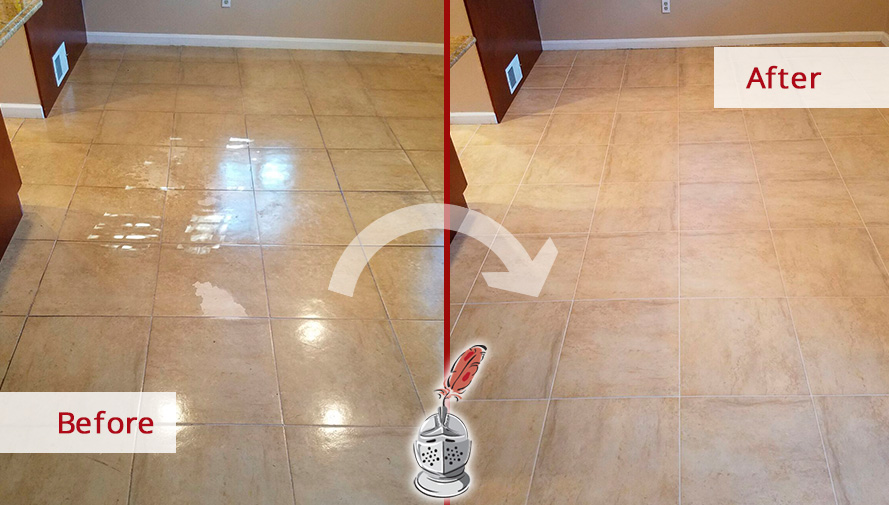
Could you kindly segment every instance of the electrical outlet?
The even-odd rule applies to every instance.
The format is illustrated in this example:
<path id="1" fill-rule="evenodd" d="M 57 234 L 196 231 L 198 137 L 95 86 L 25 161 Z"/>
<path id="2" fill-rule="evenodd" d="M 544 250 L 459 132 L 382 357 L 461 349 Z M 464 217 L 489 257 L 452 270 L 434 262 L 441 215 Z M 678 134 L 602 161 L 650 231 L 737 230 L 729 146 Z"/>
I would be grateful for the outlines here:
<path id="1" fill-rule="evenodd" d="M 221 0 L 222 2 L 222 8 L 230 8 L 231 6 L 231 0 Z"/>
<path id="2" fill-rule="evenodd" d="M 662 13 L 667 14 L 671 13 L 671 5 L 670 0 L 661 0 Z"/>

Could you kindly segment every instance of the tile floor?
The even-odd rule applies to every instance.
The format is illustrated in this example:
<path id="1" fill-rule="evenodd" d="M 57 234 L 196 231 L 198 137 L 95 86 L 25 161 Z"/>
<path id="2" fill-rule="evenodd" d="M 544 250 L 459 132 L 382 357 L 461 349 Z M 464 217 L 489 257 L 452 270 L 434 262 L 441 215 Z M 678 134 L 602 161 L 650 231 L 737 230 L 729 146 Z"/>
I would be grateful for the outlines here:
<path id="1" fill-rule="evenodd" d="M 475 487 L 455 504 L 829 504 L 856 505 L 886 503 L 885 483 L 889 477 L 889 271 L 889 110 L 715 110 L 712 106 L 712 48 L 655 50 L 544 52 L 501 125 L 451 126 L 469 183 L 466 195 L 470 206 L 503 223 L 534 255 L 549 236 L 561 251 L 539 299 L 489 289 L 478 273 L 504 269 L 479 241 L 458 237 L 451 254 L 452 349 L 485 342 L 490 348 L 469 397 L 454 410 L 467 419 L 476 443 L 470 465 Z"/>
<path id="2" fill-rule="evenodd" d="M 409 444 L 440 379 L 427 373 L 440 370 L 443 333 L 443 234 L 417 234 L 375 256 L 351 299 L 326 291 L 333 265 L 359 229 L 388 211 L 413 203 L 443 201 L 443 76 L 440 56 L 304 51 L 91 45 L 75 68 L 50 118 L 6 121 L 24 184 L 21 195 L 26 215 L 0 265 L 0 377 L 3 391 L 178 391 L 181 425 L 177 455 L 0 455 L 0 503 L 179 504 L 314 503 L 417 503 L 410 482 L 398 478 L 414 471 Z M 383 457 L 398 471 L 378 466 Z"/>

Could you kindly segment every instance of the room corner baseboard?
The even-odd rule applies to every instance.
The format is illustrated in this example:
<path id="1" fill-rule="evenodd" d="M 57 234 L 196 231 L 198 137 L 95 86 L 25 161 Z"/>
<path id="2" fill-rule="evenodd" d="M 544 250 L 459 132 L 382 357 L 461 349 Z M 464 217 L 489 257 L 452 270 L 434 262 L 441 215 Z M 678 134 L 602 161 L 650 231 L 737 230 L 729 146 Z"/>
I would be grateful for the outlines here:
<path id="1" fill-rule="evenodd" d="M 450 112 L 450 125 L 469 125 L 492 124 L 497 124 L 496 116 L 494 112 Z"/>
<path id="2" fill-rule="evenodd" d="M 5 118 L 44 119 L 43 107 L 39 104 L 2 103 L 0 103 L 0 110 Z"/>
<path id="3" fill-rule="evenodd" d="M 356 51 L 444 55 L 444 44 L 415 42 L 310 38 L 208 35 L 188 34 L 131 33 L 117 32 L 87 32 L 87 39 L 89 43 L 139 45 L 170 45 L 216 47 L 294 49 Z"/>
<path id="4" fill-rule="evenodd" d="M 889 45 L 889 36 L 883 32 L 874 31 L 868 32 L 856 32 L 796 33 L 689 37 L 643 38 L 611 39 L 561 40 L 546 40 L 542 42 L 544 50 L 590 50 L 613 49 L 666 48 L 712 46 L 732 46 L 766 44 L 852 42 L 877 42 L 882 41 L 885 45 Z"/>

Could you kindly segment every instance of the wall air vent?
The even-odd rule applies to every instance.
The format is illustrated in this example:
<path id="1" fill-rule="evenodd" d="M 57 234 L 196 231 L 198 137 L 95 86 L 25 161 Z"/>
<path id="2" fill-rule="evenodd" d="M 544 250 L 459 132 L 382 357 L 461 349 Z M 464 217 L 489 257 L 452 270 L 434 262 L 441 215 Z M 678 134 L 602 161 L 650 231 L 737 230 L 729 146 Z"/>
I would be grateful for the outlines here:
<path id="1" fill-rule="evenodd" d="M 507 67 L 506 70 L 507 79 L 511 94 L 514 93 L 523 77 L 518 55 L 516 54 Z"/>
<path id="2" fill-rule="evenodd" d="M 52 60 L 57 86 L 61 85 L 62 81 L 69 70 L 69 67 L 65 43 L 63 42 L 52 58 Z"/>

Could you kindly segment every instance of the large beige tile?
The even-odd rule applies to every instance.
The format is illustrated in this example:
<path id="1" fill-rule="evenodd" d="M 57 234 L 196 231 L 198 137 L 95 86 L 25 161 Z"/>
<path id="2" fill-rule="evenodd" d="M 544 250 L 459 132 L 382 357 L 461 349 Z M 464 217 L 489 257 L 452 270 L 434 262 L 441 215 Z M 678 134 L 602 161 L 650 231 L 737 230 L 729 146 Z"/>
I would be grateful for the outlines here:
<path id="1" fill-rule="evenodd" d="M 263 269 L 262 254 L 258 246 L 201 246 L 164 244 L 160 253 L 160 262 L 153 314 L 164 316 L 198 316 L 265 317 L 269 315 Z"/>
<path id="2" fill-rule="evenodd" d="M 0 501 L 10 505 L 30 505 L 36 502 L 51 503 L 62 503 L 66 501 L 99 505 L 118 505 L 127 501 L 132 455 L 124 454 L 2 454 L 0 458 L 0 474 L 5 484 L 0 490 Z"/>
<path id="3" fill-rule="evenodd" d="M 136 505 L 153 505 L 157 504 L 176 505 L 234 505 L 244 503 L 259 503 L 273 505 L 293 504 L 291 480 L 289 472 L 287 451 L 283 426 L 182 426 L 177 429 L 177 454 L 141 454 L 135 457 L 129 503 Z"/>
<path id="4" fill-rule="evenodd" d="M 196 61 L 215 62 L 237 62 L 237 54 L 235 48 L 221 47 L 212 47 L 186 46 L 181 48 L 180 55 L 180 60 L 184 62 Z"/>
<path id="5" fill-rule="evenodd" d="M 554 108 L 554 112 L 558 114 L 579 114 L 602 113 L 610 113 L 615 111 L 617 106 L 619 94 L 618 89 L 580 88 L 578 89 L 566 89 L 562 91 Z"/>
<path id="6" fill-rule="evenodd" d="M 259 242 L 256 208 L 252 191 L 220 191 L 168 190 L 165 206 L 163 242 L 171 243 L 194 244 L 233 243 L 242 243 L 253 244 Z"/>
<path id="7" fill-rule="evenodd" d="M 174 121 L 173 138 L 173 146 L 212 147 L 241 148 L 247 148 L 247 134 L 244 116 L 237 114 L 180 113 L 176 113 Z"/>
<path id="8" fill-rule="evenodd" d="M 537 145 L 550 119 L 548 116 L 530 115 L 515 115 L 507 114 L 499 124 L 479 126 L 472 138 L 469 145 Z"/>
<path id="9" fill-rule="evenodd" d="M 314 118 L 310 116 L 258 115 L 246 115 L 247 133 L 251 141 L 251 147 L 266 148 L 324 148 L 324 143 Z"/>
<path id="10" fill-rule="evenodd" d="M 449 132 L 450 137 L 458 153 L 462 151 L 470 141 L 480 126 L 478 125 L 450 125 Z"/>
<path id="11" fill-rule="evenodd" d="M 445 332 L 444 321 L 419 321 L 395 320 L 392 324 L 407 365 L 425 411 L 431 412 L 441 404 L 437 395 L 434 391 L 442 386 L 442 368 L 444 364 L 444 338 Z"/>
<path id="12" fill-rule="evenodd" d="M 130 45 L 125 48 L 123 55 L 123 59 L 129 61 L 179 61 L 181 48 L 182 47 L 170 45 Z"/>
<path id="13" fill-rule="evenodd" d="M 259 149 L 251 149 L 250 156 L 255 187 L 258 190 L 312 190 L 335 191 L 339 188 L 327 151 L 321 150 Z"/>
<path id="14" fill-rule="evenodd" d="M 534 146 L 468 146 L 459 157 L 469 185 L 504 184 L 519 185 L 534 152 Z"/>
<path id="15" fill-rule="evenodd" d="M 526 114 L 547 114 L 551 113 L 560 95 L 560 90 L 556 89 L 523 89 L 518 90 L 509 108 L 513 113 Z"/>
<path id="16" fill-rule="evenodd" d="M 856 206 L 867 226 L 884 226 L 889 225 L 889 181 L 852 181 L 847 183 L 848 189 L 851 194 Z"/>
<path id="17" fill-rule="evenodd" d="M 0 314 L 7 315 L 27 315 L 36 294 L 53 248 L 53 243 L 48 241 L 37 241 L 11 240 L 0 262 L 0 304 Z"/>
<path id="18" fill-rule="evenodd" d="M 481 237 L 480 240 L 463 234 L 457 234 L 450 243 L 450 253 L 449 290 L 451 302 L 462 304 L 467 298 L 475 282 L 484 261 L 489 252 L 488 244 L 493 243 L 494 237 Z M 484 282 L 483 278 L 479 278 L 479 282 Z"/>
<path id="19" fill-rule="evenodd" d="M 679 500 L 679 405 L 676 399 L 641 399 L 571 400 L 555 401 L 548 413 L 528 502 L 536 505 L 562 502 L 577 503 L 643 503 L 676 504 Z"/>
<path id="20" fill-rule="evenodd" d="M 627 65 L 641 65 L 662 64 L 677 63 L 678 50 L 673 48 L 667 48 L 663 49 L 633 49 L 628 51 Z"/>
<path id="21" fill-rule="evenodd" d="M 135 84 L 178 84 L 180 76 L 180 63 L 177 61 L 145 61 L 130 60 L 121 62 L 116 74 L 114 83 Z"/>
<path id="22" fill-rule="evenodd" d="M 679 169 L 679 180 L 683 182 L 757 182 L 757 170 L 749 144 L 745 143 L 707 143 L 703 144 L 683 144 L 676 147 Z"/>
<path id="23" fill-rule="evenodd" d="M 614 129 L 611 143 L 616 144 L 667 144 L 676 142 L 678 138 L 678 125 L 679 117 L 677 112 L 655 112 L 633 113 L 620 112 L 615 116 Z"/>
<path id="24" fill-rule="evenodd" d="M 648 298 L 664 298 L 678 296 L 679 275 L 678 264 L 679 259 L 678 248 L 679 238 L 677 233 L 669 232 L 659 232 L 590 236 L 576 293 L 577 299 Z"/>
<path id="25" fill-rule="evenodd" d="M 776 140 L 794 140 L 817 139 L 820 135 L 811 115 L 807 109 L 749 109 L 744 111 L 744 115 L 751 141 Z"/>
<path id="26" fill-rule="evenodd" d="M 558 355 L 570 305 L 567 301 L 566 302 L 524 303 L 466 305 L 451 335 L 451 349 L 464 349 L 477 344 L 486 345 L 490 351 L 485 358 L 480 373 L 475 377 L 468 393 L 474 399 L 543 399 L 547 397 L 555 372 Z"/>
<path id="27" fill-rule="evenodd" d="M 444 256 L 442 247 L 385 247 L 375 254 L 369 263 L 390 319 L 426 319 L 441 320 L 444 316 Z"/>
<path id="28" fill-rule="evenodd" d="M 618 145 L 609 147 L 602 180 L 606 183 L 621 182 L 651 182 L 676 181 L 678 176 L 678 167 L 677 146 L 672 144 L 638 144 L 634 145 Z"/>
<path id="29" fill-rule="evenodd" d="M 102 113 L 98 111 L 86 111 L 59 114 L 45 119 L 26 119 L 15 135 L 16 142 L 32 142 L 49 143 L 53 142 L 66 143 L 89 143 L 94 139 L 98 131 Z"/>
<path id="30" fill-rule="evenodd" d="M 386 216 L 398 210 L 416 205 L 434 203 L 432 196 L 426 192 L 346 192 L 345 197 L 349 212 L 357 230 L 360 232 L 377 220 Z M 417 231 L 403 235 L 392 240 L 390 244 L 443 245 L 443 232 L 440 228 Z M 411 215 L 406 215 L 399 217 L 387 217 L 392 228 L 405 229 L 411 229 L 415 224 Z M 361 242 L 365 245 L 387 245 L 376 238 L 364 237 Z"/>
<path id="31" fill-rule="evenodd" d="M 176 98 L 175 107 L 175 112 L 214 113 L 226 113 L 239 114 L 244 112 L 241 89 L 237 86 L 215 86 L 211 85 L 201 86 L 179 86 Z"/>
<path id="32" fill-rule="evenodd" d="M 494 184 L 474 184 L 469 186 L 464 193 L 469 208 L 484 214 L 497 222 L 502 222 L 508 207 L 512 200 L 518 187 L 514 185 Z"/>
<path id="33" fill-rule="evenodd" d="M 211 61 L 196 61 L 190 60 L 182 62 L 181 67 L 181 76 L 180 83 L 188 85 L 219 86 L 240 86 L 239 66 L 237 62 Z"/>
<path id="34" fill-rule="evenodd" d="M 20 176 L 24 184 L 48 184 L 73 185 L 78 182 L 90 146 L 86 144 L 62 143 L 33 143 L 15 142 L 13 146 L 14 154 Z"/>
<path id="35" fill-rule="evenodd" d="M 616 89 L 620 87 L 624 70 L 624 65 L 622 64 L 599 64 L 584 66 L 573 66 L 564 83 L 566 88 L 597 88 Z"/>
<path id="36" fill-rule="evenodd" d="M 236 190 L 248 190 L 253 188 L 250 157 L 246 150 L 239 149 L 204 148 L 196 147 L 174 147 L 170 155 L 170 166 L 168 187 L 179 189 Z"/>
<path id="37" fill-rule="evenodd" d="M 91 147 L 83 168 L 83 173 L 78 183 L 82 186 L 92 186 L 126 188 L 157 188 L 166 187 L 168 180 L 168 170 L 170 163 L 170 148 L 164 147 L 113 145 L 106 145 L 96 144 Z"/>
<path id="38" fill-rule="evenodd" d="M 441 149 L 444 144 L 444 137 L 441 125 L 441 120 L 436 118 L 388 118 L 386 122 L 396 137 L 398 142 L 403 149 L 408 150 L 436 150 Z"/>
<path id="39" fill-rule="evenodd" d="M 397 149 L 399 145 L 394 134 L 380 117 L 327 116 L 317 117 L 318 125 L 324 140 L 324 146 L 333 149 Z"/>
<path id="40" fill-rule="evenodd" d="M 553 390 L 553 397 L 656 396 L 676 395 L 679 391 L 679 306 L 677 301 L 653 300 L 649 301 L 601 301 L 577 302 L 573 307 L 562 351 Z"/>
<path id="41" fill-rule="evenodd" d="M 714 63 L 714 47 L 689 47 L 687 48 L 681 48 L 677 49 L 677 60 L 680 64 L 691 63 Z"/>
<path id="42" fill-rule="evenodd" d="M 678 141 L 684 143 L 707 142 L 742 142 L 747 140 L 747 129 L 742 111 L 709 111 L 687 112 L 683 111 L 679 114 L 678 133 Z"/>
<path id="43" fill-rule="evenodd" d="M 882 484 L 889 476 L 889 454 L 883 441 L 889 438 L 887 431 L 889 424 L 889 400 L 885 398 L 851 397 L 822 397 L 815 400 L 834 481 L 837 503 L 848 505 L 859 503 L 880 503 L 886 499 Z"/>
<path id="44" fill-rule="evenodd" d="M 536 151 L 523 181 L 526 184 L 580 184 L 591 185 L 598 184 L 601 178 L 603 164 L 607 150 L 606 146 L 586 145 L 577 145 L 575 146 L 539 146 Z"/>
<path id="45" fill-rule="evenodd" d="M 847 180 L 865 179 L 872 180 L 884 180 L 889 179 L 889 136 L 864 136 L 860 137 L 848 137 L 830 138 L 825 140 L 833 158 L 843 176 Z"/>
<path id="46" fill-rule="evenodd" d="M 164 191 L 152 189 L 132 189 L 91 187 L 81 186 L 76 189 L 59 234 L 59 239 L 79 241 L 94 240 L 108 242 L 120 241 L 131 242 L 157 242 L 160 238 L 164 206 Z"/>
<path id="47" fill-rule="evenodd" d="M 35 315 L 150 315 L 155 287 L 159 247 L 146 244 L 125 244 L 76 243 L 58 242 L 54 249 L 31 311 Z"/>
<path id="48" fill-rule="evenodd" d="M 290 61 L 239 61 L 241 85 L 245 88 L 280 89 L 298 89 L 303 87 L 303 82 L 297 65 Z"/>
<path id="49" fill-rule="evenodd" d="M 809 394 L 790 311 L 784 299 L 753 298 L 749 299 L 694 299 L 681 301 L 681 372 L 681 388 L 683 395 L 800 395 Z"/>
<path id="50" fill-rule="evenodd" d="M 19 191 L 18 196 L 22 206 L 23 216 L 17 227 L 13 238 L 22 239 L 53 240 L 57 238 L 74 191 L 74 186 L 23 184 Z"/>
<path id="51" fill-rule="evenodd" d="M 469 299 L 469 303 L 546 300 L 571 300 L 574 295 L 586 243 L 586 236 L 559 235 L 551 237 L 558 251 L 558 254 L 539 295 L 534 297 L 489 287 L 481 276 L 475 284 Z M 550 237 L 545 235 L 521 235 L 515 236 L 531 258 L 535 257 Z M 509 271 L 497 256 L 491 252 L 487 257 L 481 270 L 485 272 L 504 272 Z M 498 242 L 506 242 L 504 238 L 497 237 L 494 241 L 495 248 L 499 246 Z M 452 260 L 452 282 L 454 265 Z"/>
<path id="52" fill-rule="evenodd" d="M 314 108 L 304 90 L 281 88 L 242 88 L 241 95 L 244 111 L 248 114 L 273 114 L 306 115 L 312 114 Z M 316 115 L 320 110 L 315 110 Z"/>
<path id="53" fill-rule="evenodd" d="M 674 63 L 656 63 L 636 64 L 632 62 L 628 62 L 622 85 L 629 88 L 640 87 L 654 87 L 677 86 L 679 81 L 679 66 Z"/>
<path id="54" fill-rule="evenodd" d="M 503 223 L 504 227 L 512 233 L 584 233 L 588 232 L 596 201 L 598 186 L 573 185 L 569 186 L 545 185 L 521 185 Z"/>
<path id="55" fill-rule="evenodd" d="M 680 86 L 691 86 L 714 85 L 714 65 L 711 61 L 705 63 L 688 63 L 680 64 L 680 69 L 679 82 Z"/>
<path id="56" fill-rule="evenodd" d="M 427 117 L 438 118 L 443 115 L 443 103 L 440 92 L 404 90 L 366 90 L 375 109 L 377 115 L 387 117 Z"/>
<path id="57" fill-rule="evenodd" d="M 387 64 L 364 64 L 356 67 L 362 77 L 366 89 L 403 90 L 433 90 L 440 87 L 440 83 L 435 80 L 431 74 L 412 67 L 404 67 Z M 433 65 L 439 65 L 441 61 L 434 61 Z M 319 50 L 316 54 L 325 53 Z"/>
<path id="58" fill-rule="evenodd" d="M 772 141 L 754 142 L 752 146 L 757 170 L 761 180 L 806 180 L 835 179 L 840 177 L 830 153 L 825 146 L 823 140 L 781 141 Z"/>
<path id="59" fill-rule="evenodd" d="M 710 85 L 702 86 L 682 86 L 678 88 L 678 102 L 679 110 L 686 111 L 710 111 L 714 110 L 714 87 Z"/>
<path id="60" fill-rule="evenodd" d="M 612 128 L 613 120 L 613 114 L 560 114 L 552 117 L 549 125 L 541 141 L 541 145 L 548 146 L 587 145 L 607 145 Z"/>
<path id="61" fill-rule="evenodd" d="M 98 144 L 120 144 L 154 146 L 161 146 L 170 145 L 173 128 L 173 114 L 157 112 L 123 111 L 105 111 L 103 116 L 99 131 L 94 141 Z"/>
<path id="62" fill-rule="evenodd" d="M 658 182 L 656 183 L 621 183 L 605 184 L 601 186 L 592 227 L 593 232 L 604 233 L 638 231 L 665 231 L 678 229 L 678 185 L 670 182 Z"/>
<path id="63" fill-rule="evenodd" d="M 812 109 L 811 112 L 821 133 L 825 137 L 833 137 L 863 135 L 889 135 L 889 125 L 878 110 L 874 109 Z"/>
<path id="64" fill-rule="evenodd" d="M 266 61 L 292 61 L 292 56 L 291 51 L 284 49 L 254 48 L 237 48 L 236 51 L 238 60 L 241 62 Z"/>
<path id="65" fill-rule="evenodd" d="M 422 415 L 422 407 L 396 340 L 387 321 L 307 320 L 272 320 L 272 330 L 275 346 L 285 422 L 289 424 L 357 425 L 372 426 L 413 426 Z M 361 360 L 352 360 L 356 356 L 361 356 Z M 351 365 L 342 366 L 347 360 Z"/>
<path id="66" fill-rule="evenodd" d="M 370 116 L 375 115 L 376 111 L 372 102 L 365 89 L 348 87 L 312 87 L 306 91 L 313 113 L 317 115 Z"/>
<path id="67" fill-rule="evenodd" d="M 683 232 L 680 237 L 680 257 L 681 297 L 779 297 L 784 295 L 781 275 L 771 236 L 768 231 L 738 231 L 734 232 Z"/>
<path id="68" fill-rule="evenodd" d="M 151 343 L 148 353 L 144 389 L 148 391 L 176 391 L 177 423 L 280 423 L 282 418 L 269 324 L 264 319 L 156 318 L 151 325 Z"/>
<path id="69" fill-rule="evenodd" d="M 565 82 L 571 68 L 570 66 L 535 66 L 524 80 L 523 88 L 530 89 L 561 88 Z"/>
<path id="70" fill-rule="evenodd" d="M 87 58 L 72 68 L 68 81 L 72 83 L 113 83 L 118 73 L 120 61 L 112 60 L 99 60 Z"/>
<path id="71" fill-rule="evenodd" d="M 734 503 L 750 504 L 801 503 L 824 505 L 835 503 L 831 483 L 811 402 L 809 398 L 740 399 L 718 398 L 683 399 L 681 410 L 682 422 L 681 431 L 682 503 L 687 504 Z"/>
<path id="72" fill-rule="evenodd" d="M 330 192 L 321 193 L 267 192 L 256 192 L 256 216 L 259 222 L 260 236 L 264 244 L 349 244 L 355 236 L 355 229 L 350 218 L 348 210 L 341 194 Z"/>
<path id="73" fill-rule="evenodd" d="M 889 347 L 889 311 L 883 298 L 801 298 L 791 300 L 791 306 L 813 394 L 885 394 L 889 389 L 889 367 L 882 357 Z"/>
<path id="74" fill-rule="evenodd" d="M 680 229 L 685 230 L 738 230 L 769 229 L 769 222 L 763 204 L 763 199 L 759 183 L 693 183 L 680 185 Z"/>
<path id="75" fill-rule="evenodd" d="M 426 186 L 407 154 L 402 151 L 389 150 L 385 151 L 353 150 L 331 150 L 329 154 L 336 173 L 336 177 L 344 191 L 426 191 Z"/>
<path id="76" fill-rule="evenodd" d="M 299 63 L 306 88 L 310 90 L 329 88 L 364 88 L 364 82 L 361 75 L 356 68 L 350 65 L 342 63 L 321 62 L 319 63 Z"/>
<path id="77" fill-rule="evenodd" d="M 72 392 L 85 391 L 108 392 L 136 392 L 141 390 L 145 360 L 149 339 L 149 317 L 118 318 L 114 317 L 35 317 L 29 319 L 23 331 L 3 387 L 4 392 Z"/>
<path id="78" fill-rule="evenodd" d="M 831 180 L 799 181 L 766 181 L 763 185 L 763 194 L 772 228 L 857 227 L 863 224 L 854 204 L 841 180 Z"/>
<path id="79" fill-rule="evenodd" d="M 559 51 L 545 52 L 544 54 L 560 55 L 562 58 L 566 58 L 569 53 L 574 60 L 574 66 L 598 64 L 625 64 L 627 60 L 628 51 L 624 50 L 588 50 L 586 51 L 577 51 L 574 58 L 575 52 L 569 51 Z"/>
<path id="80" fill-rule="evenodd" d="M 674 87 L 651 87 L 649 88 L 626 88 L 621 90 L 618 104 L 617 111 L 622 112 L 638 112 L 671 111 L 678 110 L 678 89 Z"/>
<path id="81" fill-rule="evenodd" d="M 810 229 L 806 230 L 783 230 L 774 232 L 775 244 L 786 284 L 788 296 L 880 296 L 889 294 L 889 278 L 883 269 L 880 259 L 865 229 Z"/>
<path id="82" fill-rule="evenodd" d="M 21 118 L 4 118 L 4 125 L 6 129 L 9 139 L 12 141 L 16 133 L 23 123 L 25 119 Z"/>
<path id="83" fill-rule="evenodd" d="M 85 47 L 81 57 L 85 59 L 104 59 L 119 60 L 122 58 L 127 46 L 114 44 L 107 44 L 91 43 L 86 47 Z"/>
<path id="84" fill-rule="evenodd" d="M 103 84 L 79 83 L 68 82 L 62 89 L 50 115 L 76 111 L 98 111 L 104 108 L 112 90 L 112 85 L 107 83 Z"/>
<path id="85" fill-rule="evenodd" d="M 344 251 L 342 247 L 323 247 L 319 246 L 291 247 L 263 246 L 263 257 L 271 317 L 384 319 L 386 315 L 377 289 L 371 276 L 366 272 L 358 279 L 353 297 L 348 297 L 328 290 L 331 274 Z M 293 265 L 300 265 L 300 269 L 295 269 Z"/>
<path id="86" fill-rule="evenodd" d="M 175 112 L 178 87 L 173 84 L 114 84 L 104 110 L 120 110 L 166 112 Z"/>
<path id="87" fill-rule="evenodd" d="M 429 191 L 444 191 L 444 178 L 445 174 L 444 155 L 444 151 L 408 151 L 407 154 Z"/>

